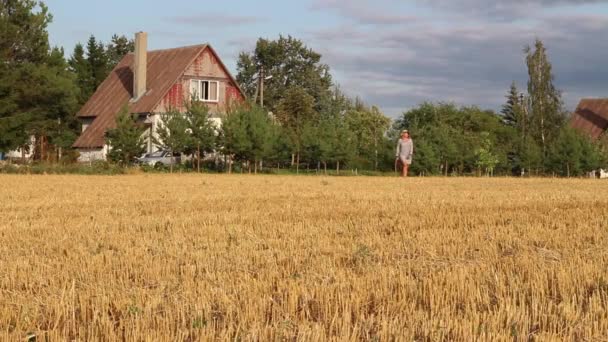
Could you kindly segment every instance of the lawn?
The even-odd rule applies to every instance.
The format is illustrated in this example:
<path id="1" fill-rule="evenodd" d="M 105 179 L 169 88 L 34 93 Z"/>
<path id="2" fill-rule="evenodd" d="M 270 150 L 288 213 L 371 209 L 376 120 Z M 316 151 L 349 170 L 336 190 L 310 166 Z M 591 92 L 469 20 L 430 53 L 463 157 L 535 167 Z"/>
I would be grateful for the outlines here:
<path id="1" fill-rule="evenodd" d="M 101 340 L 184 341 L 207 340 L 345 340 L 465 341 L 562 340 L 593 340 L 608 337 L 608 182 L 597 180 L 443 178 L 349 177 L 216 175 L 142 175 L 118 176 L 48 176 L 0 175 L 0 340 Z"/>

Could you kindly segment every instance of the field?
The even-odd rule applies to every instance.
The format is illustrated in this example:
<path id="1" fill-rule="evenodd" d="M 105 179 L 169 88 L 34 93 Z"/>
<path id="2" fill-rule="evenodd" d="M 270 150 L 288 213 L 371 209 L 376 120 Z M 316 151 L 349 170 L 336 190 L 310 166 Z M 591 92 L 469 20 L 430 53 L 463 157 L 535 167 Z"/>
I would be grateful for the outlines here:
<path id="1" fill-rule="evenodd" d="M 247 341 L 298 340 L 445 341 L 606 340 L 608 333 L 608 182 L 592 180 L 552 180 L 417 178 L 405 180 L 396 178 L 263 176 L 132 175 L 118 176 L 0 176 L 0 340 L 161 341 L 236 340 Z"/>

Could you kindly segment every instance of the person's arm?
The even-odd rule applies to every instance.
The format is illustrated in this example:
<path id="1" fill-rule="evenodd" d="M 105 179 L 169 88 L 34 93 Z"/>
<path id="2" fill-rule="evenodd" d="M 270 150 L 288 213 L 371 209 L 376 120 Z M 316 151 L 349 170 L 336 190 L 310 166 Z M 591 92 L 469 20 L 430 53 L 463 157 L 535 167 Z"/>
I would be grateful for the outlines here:
<path id="1" fill-rule="evenodd" d="M 410 154 L 408 159 L 412 159 L 413 158 L 414 150 L 414 144 L 412 139 L 411 141 L 411 145 Z"/>
<path id="2" fill-rule="evenodd" d="M 400 154 L 400 150 L 401 146 L 400 141 L 398 141 L 396 149 L 396 152 L 395 157 L 398 158 Z"/>

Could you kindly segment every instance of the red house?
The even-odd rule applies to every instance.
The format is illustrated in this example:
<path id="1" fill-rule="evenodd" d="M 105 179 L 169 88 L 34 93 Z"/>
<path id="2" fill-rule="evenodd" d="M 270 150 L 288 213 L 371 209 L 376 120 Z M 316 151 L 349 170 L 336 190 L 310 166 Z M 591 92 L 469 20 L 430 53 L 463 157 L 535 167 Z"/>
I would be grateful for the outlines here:
<path id="1" fill-rule="evenodd" d="M 185 102 L 190 100 L 193 96 L 207 104 L 214 120 L 220 121 L 221 115 L 231 102 L 244 100 L 244 94 L 213 48 L 207 44 L 152 51 L 147 51 L 147 33 L 138 32 L 135 39 L 135 52 L 127 55 L 121 60 L 77 114 L 82 124 L 82 133 L 73 145 L 80 153 L 79 161 L 105 160 L 108 148 L 105 137 L 107 130 L 114 128 L 116 116 L 126 104 L 132 114 L 137 114 L 148 127 L 146 134 L 148 152 L 154 152 L 157 148 L 151 139 L 159 122 L 159 114 L 173 108 L 185 111 Z"/>

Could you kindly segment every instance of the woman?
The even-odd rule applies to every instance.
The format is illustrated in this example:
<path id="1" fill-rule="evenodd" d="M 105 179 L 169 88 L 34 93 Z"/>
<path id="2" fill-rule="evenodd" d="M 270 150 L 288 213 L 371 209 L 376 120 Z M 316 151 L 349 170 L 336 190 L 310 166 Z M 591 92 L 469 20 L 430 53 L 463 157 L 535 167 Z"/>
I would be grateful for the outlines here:
<path id="1" fill-rule="evenodd" d="M 402 166 L 402 177 L 407 177 L 408 175 L 409 167 L 412 163 L 413 149 L 414 149 L 413 142 L 409 135 L 409 131 L 404 129 L 401 133 L 401 138 L 398 143 L 396 151 L 396 157 L 400 162 Z"/>

